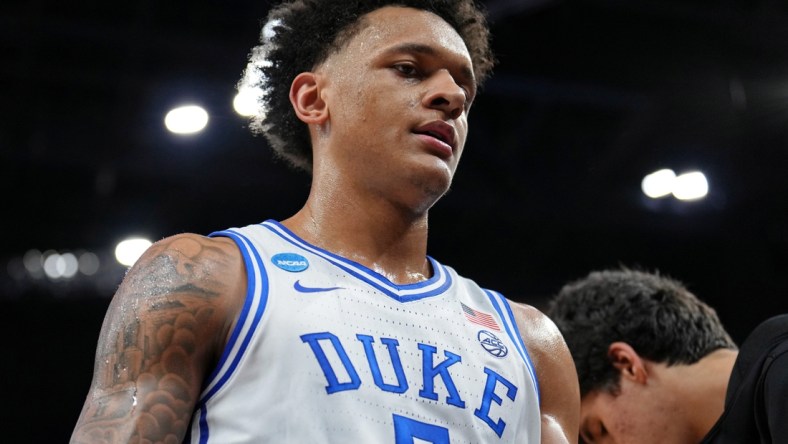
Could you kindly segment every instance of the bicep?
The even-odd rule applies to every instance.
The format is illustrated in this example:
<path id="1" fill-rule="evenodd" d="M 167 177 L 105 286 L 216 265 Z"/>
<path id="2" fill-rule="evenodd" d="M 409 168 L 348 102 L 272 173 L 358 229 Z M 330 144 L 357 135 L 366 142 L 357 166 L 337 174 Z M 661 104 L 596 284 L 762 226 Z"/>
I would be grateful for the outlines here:
<path id="1" fill-rule="evenodd" d="M 576 443 L 578 438 L 580 405 L 579 385 L 573 360 L 562 336 L 553 322 L 535 308 L 516 304 L 518 325 L 534 365 L 540 387 L 540 406 L 542 422 L 542 443 Z"/>
<path id="2" fill-rule="evenodd" d="M 227 324 L 221 296 L 224 289 L 221 283 L 212 281 L 208 275 L 199 275 L 204 268 L 199 258 L 186 253 L 192 250 L 182 248 L 188 239 L 178 238 L 179 244 L 154 245 L 128 273 L 108 309 L 99 339 L 95 360 L 93 381 L 71 442 L 125 442 L 131 440 L 169 441 L 180 442 L 184 436 L 205 375 L 208 370 L 217 347 L 221 347 L 220 332 Z"/>

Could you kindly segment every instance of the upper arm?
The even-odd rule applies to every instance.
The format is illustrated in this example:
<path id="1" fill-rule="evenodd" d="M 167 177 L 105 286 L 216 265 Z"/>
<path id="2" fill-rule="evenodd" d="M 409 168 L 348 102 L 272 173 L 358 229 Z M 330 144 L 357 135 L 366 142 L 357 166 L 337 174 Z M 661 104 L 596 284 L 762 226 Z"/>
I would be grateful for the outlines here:
<path id="1" fill-rule="evenodd" d="M 72 442 L 126 442 L 130 441 L 181 442 L 185 434 L 205 376 L 210 370 L 222 348 L 243 298 L 245 282 L 241 257 L 231 241 L 186 234 L 163 239 L 151 246 L 128 272 L 108 308 L 99 338 L 90 390 L 72 437 Z"/>
<path id="2" fill-rule="evenodd" d="M 580 396 L 579 385 L 575 367 L 571 355 L 559 330 L 549 318 L 533 307 L 521 304 L 512 304 L 519 330 L 535 368 L 540 388 L 540 409 L 542 421 L 542 443 L 576 443 L 578 439 L 580 408 Z"/>

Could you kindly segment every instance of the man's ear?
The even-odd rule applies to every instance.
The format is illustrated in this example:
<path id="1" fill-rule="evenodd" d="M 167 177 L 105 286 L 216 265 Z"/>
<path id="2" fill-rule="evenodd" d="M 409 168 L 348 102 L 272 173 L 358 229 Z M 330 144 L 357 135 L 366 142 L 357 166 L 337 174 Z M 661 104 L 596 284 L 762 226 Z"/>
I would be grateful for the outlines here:
<path id="1" fill-rule="evenodd" d="M 612 364 L 620 373 L 622 378 L 626 378 L 639 383 L 645 383 L 648 378 L 648 374 L 644 361 L 630 345 L 624 342 L 612 342 L 608 349 L 608 355 Z"/>
<path id="2" fill-rule="evenodd" d="M 319 125 L 325 122 L 328 117 L 328 108 L 320 93 L 320 79 L 318 74 L 310 72 L 304 72 L 296 76 L 291 85 L 289 98 L 298 118 L 306 124 L 315 124 Z"/>

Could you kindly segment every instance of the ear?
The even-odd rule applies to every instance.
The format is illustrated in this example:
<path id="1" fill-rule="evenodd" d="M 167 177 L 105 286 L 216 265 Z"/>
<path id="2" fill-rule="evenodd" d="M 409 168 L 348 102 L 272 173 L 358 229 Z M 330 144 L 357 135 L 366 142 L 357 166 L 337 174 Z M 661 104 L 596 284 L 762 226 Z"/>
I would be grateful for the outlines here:
<path id="1" fill-rule="evenodd" d="M 630 345 L 624 342 L 612 342 L 608 349 L 608 355 L 613 366 L 621 373 L 621 377 L 640 383 L 645 383 L 648 379 L 648 374 L 644 361 Z"/>
<path id="2" fill-rule="evenodd" d="M 310 72 L 304 72 L 295 77 L 291 85 L 289 98 L 298 118 L 305 123 L 319 125 L 325 122 L 328 117 L 328 108 L 320 93 L 320 78 L 318 74 Z"/>

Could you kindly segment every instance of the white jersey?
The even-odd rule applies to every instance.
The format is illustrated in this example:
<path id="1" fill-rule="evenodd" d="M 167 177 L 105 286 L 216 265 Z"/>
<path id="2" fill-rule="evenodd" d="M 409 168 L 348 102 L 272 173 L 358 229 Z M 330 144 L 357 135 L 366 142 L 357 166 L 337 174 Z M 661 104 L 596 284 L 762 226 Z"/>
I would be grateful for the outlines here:
<path id="1" fill-rule="evenodd" d="M 243 310 L 219 363 L 207 381 L 193 417 L 187 442 L 227 444 L 232 443 L 540 443 L 539 385 L 507 300 L 498 293 L 483 289 L 430 257 L 434 277 L 416 284 L 398 285 L 364 266 L 307 243 L 275 221 L 210 234 L 232 238 L 242 251 L 248 276 L 247 296 Z"/>

